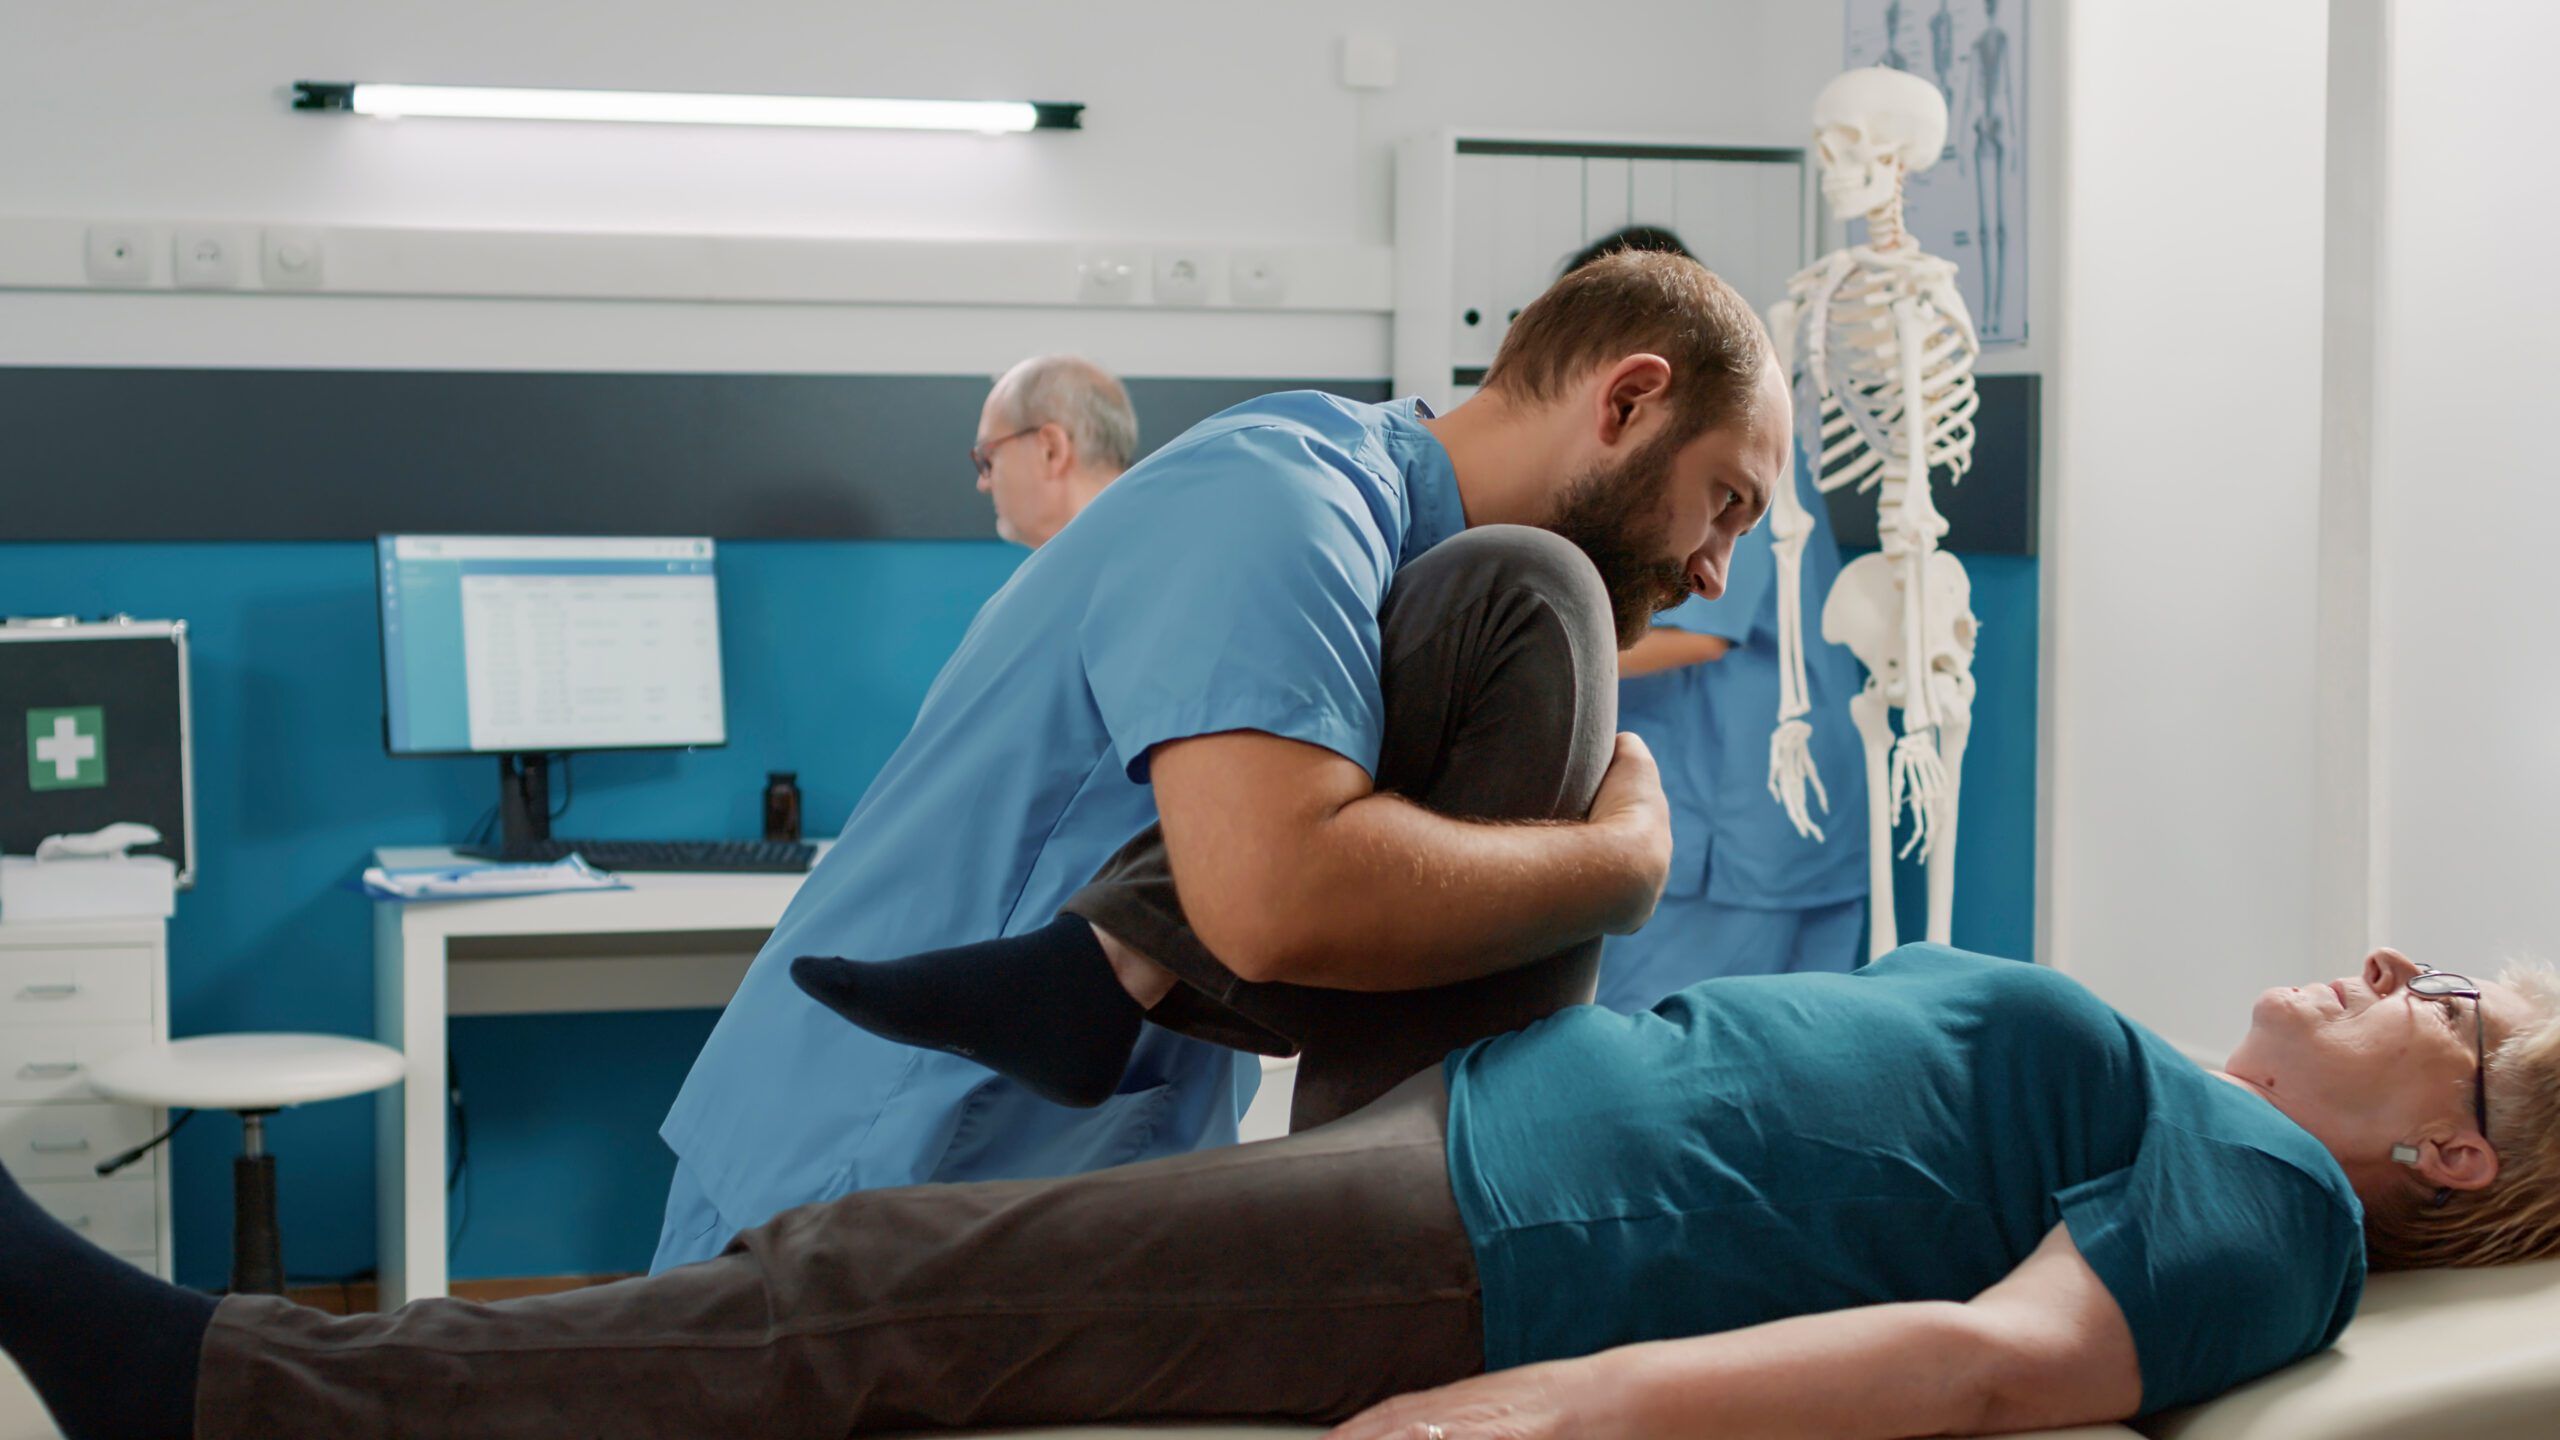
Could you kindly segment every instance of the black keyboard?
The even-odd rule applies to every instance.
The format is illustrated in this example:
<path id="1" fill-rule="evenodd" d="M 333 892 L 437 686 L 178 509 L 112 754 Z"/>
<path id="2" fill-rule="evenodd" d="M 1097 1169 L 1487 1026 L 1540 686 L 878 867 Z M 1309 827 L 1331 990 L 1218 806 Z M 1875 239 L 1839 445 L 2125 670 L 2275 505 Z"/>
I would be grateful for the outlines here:
<path id="1" fill-rule="evenodd" d="M 514 863 L 551 863 L 576 853 L 597 869 L 612 871 L 686 871 L 760 873 L 807 873 L 817 848 L 805 842 L 727 840 L 671 841 L 553 839 L 533 842 L 519 849 L 490 846 L 460 847 L 456 853 L 468 857 Z"/>

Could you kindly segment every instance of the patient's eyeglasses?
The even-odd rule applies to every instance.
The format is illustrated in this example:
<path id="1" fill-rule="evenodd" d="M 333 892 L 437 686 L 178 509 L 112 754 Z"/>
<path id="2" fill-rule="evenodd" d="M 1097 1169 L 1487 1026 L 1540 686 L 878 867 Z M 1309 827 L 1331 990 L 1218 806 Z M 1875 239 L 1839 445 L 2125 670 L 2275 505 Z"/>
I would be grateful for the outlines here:
<path id="1" fill-rule="evenodd" d="M 995 451 L 1011 441 L 1037 432 L 1042 426 L 1031 426 L 971 447 L 969 455 L 978 476 L 982 480 L 991 477 Z"/>
<path id="2" fill-rule="evenodd" d="M 2475 1020 L 2475 1121 L 2484 1139 L 2488 1133 L 2485 1102 L 2485 1023 L 2481 993 L 2477 983 L 2468 977 L 2419 963 L 2417 974 L 2406 985 L 2413 995 L 2449 1004 L 2458 999 L 2469 999 Z"/>

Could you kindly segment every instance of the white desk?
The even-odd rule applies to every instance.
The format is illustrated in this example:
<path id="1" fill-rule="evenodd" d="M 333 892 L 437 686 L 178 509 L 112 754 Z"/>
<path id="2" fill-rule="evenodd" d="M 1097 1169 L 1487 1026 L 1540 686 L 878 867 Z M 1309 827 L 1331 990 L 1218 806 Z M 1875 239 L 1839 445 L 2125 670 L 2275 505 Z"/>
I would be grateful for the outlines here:
<path id="1" fill-rule="evenodd" d="M 384 1307 L 447 1293 L 447 1022 L 450 1016 L 721 1008 L 805 877 L 797 874 L 628 874 L 631 889 L 464 901 L 375 902 L 376 1038 L 405 1052 L 408 1080 L 377 1098 L 377 1200 L 381 1297 Z M 442 848 L 384 848 L 376 857 L 386 868 L 466 863 Z"/>
<path id="2" fill-rule="evenodd" d="M 383 1307 L 448 1293 L 447 1019 L 457 1015 L 600 1012 L 724 1007 L 804 875 L 626 873 L 631 889 L 464 901 L 375 902 L 376 1038 L 403 1051 L 409 1063 L 406 1083 L 377 1096 L 377 1196 L 380 1290 Z M 1241 1127 L 1247 1139 L 1284 1134 L 1295 1061 L 1265 1062 L 1264 1085 Z M 447 848 L 383 848 L 376 860 L 387 868 L 464 864 Z"/>

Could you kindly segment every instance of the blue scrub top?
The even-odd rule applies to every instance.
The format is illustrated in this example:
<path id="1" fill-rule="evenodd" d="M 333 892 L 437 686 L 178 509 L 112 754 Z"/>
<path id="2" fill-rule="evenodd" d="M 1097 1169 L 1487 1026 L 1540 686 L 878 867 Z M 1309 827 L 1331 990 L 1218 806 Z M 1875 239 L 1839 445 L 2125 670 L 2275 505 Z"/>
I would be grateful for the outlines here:
<path id="1" fill-rule="evenodd" d="M 1382 737 L 1378 611 L 1395 569 L 1466 525 L 1451 466 L 1414 400 L 1374 406 L 1307 391 L 1251 400 L 1195 426 L 1118 479 L 990 599 L 929 691 L 914 725 L 791 904 L 707 1042 L 660 1132 L 726 1223 L 744 1229 L 788 1208 L 857 1190 L 933 1181 L 1045 1177 L 1231 1142 L 1257 1070 L 1255 1058 L 1148 1027 L 1117 1097 L 1090 1111 L 1056 1107 L 968 1060 L 885 1042 L 805 998 L 786 972 L 801 953 L 883 959 L 1038 928 L 1156 813 L 1145 770 L 1150 746 L 1201 734 L 1248 728 L 1324 746 L 1373 771 Z"/>
<path id="2" fill-rule="evenodd" d="M 1622 681 L 1619 726 L 1640 734 L 1658 759 L 1673 820 L 1674 857 L 1666 896 L 1705 894 L 1712 903 L 1760 909 L 1807 909 L 1854 900 L 1867 892 L 1864 754 L 1845 707 L 1864 682 L 1854 655 L 1819 636 L 1821 606 L 1841 568 L 1839 549 L 1801 450 L 1796 469 L 1797 499 L 1819 519 L 1802 560 L 1812 752 L 1831 805 L 1813 812 L 1827 839 L 1819 842 L 1800 836 L 1767 788 L 1769 736 L 1775 727 L 1779 692 L 1776 573 L 1771 527 L 1763 521 L 1737 541 L 1720 599 L 1693 598 L 1655 619 L 1655 625 L 1723 637 L 1733 646 L 1721 659 Z"/>
<path id="3" fill-rule="evenodd" d="M 1497 1369 L 1642 1341 L 1723 1332 L 1786 1317 L 1896 1301 L 1969 1301 L 2020 1264 L 2059 1222 L 2123 1311 L 2138 1351 L 2144 1413 L 2205 1398 L 2330 1344 L 2355 1312 L 2366 1270 L 2361 1208 L 2347 1178 L 2322 1143 L 2259 1095 L 2212 1075 L 2054 970 L 1929 945 L 1908 945 L 1854 973 L 1708 979 L 1635 1016 L 1581 1006 L 1450 1056 L 1449 1171 L 1480 1269 L 1487 1367 Z"/>

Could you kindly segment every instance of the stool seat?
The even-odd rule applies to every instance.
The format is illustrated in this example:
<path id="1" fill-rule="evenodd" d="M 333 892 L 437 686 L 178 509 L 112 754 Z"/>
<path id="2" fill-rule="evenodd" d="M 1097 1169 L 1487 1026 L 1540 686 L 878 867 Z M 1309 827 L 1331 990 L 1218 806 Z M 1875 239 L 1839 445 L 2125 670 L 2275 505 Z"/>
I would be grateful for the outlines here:
<path id="1" fill-rule="evenodd" d="M 91 1087 L 106 1099 L 151 1107 L 259 1112 L 368 1093 L 399 1082 L 405 1075 L 405 1058 L 398 1050 L 374 1042 L 338 1036 L 290 1033 L 247 1033 L 206 1036 L 154 1044 L 117 1054 L 92 1070 Z"/>

